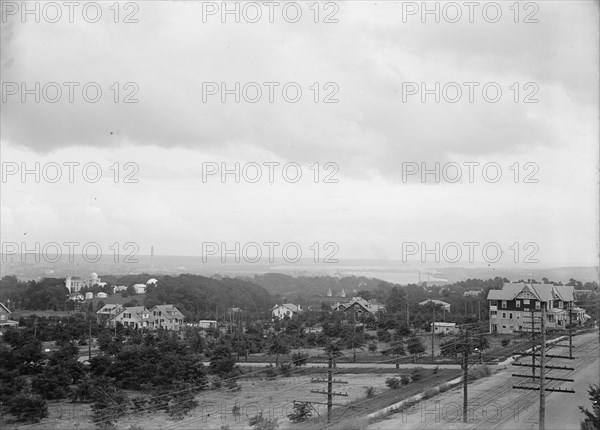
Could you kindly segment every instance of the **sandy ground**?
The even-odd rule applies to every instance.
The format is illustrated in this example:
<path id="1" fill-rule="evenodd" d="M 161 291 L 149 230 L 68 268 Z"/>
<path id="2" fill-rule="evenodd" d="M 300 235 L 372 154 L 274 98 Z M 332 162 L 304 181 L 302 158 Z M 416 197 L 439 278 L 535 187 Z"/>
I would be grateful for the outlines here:
<path id="1" fill-rule="evenodd" d="M 511 373 L 526 373 L 529 368 L 520 368 L 513 366 L 500 367 L 496 374 L 469 384 L 469 395 L 468 422 L 464 424 L 462 416 L 463 393 L 461 386 L 420 403 L 404 411 L 390 416 L 382 421 L 372 424 L 368 429 L 477 429 L 532 430 L 538 428 L 539 392 L 535 391 L 512 389 L 513 384 L 524 384 L 525 379 L 511 377 Z M 554 382 L 551 386 L 565 388 L 573 387 L 577 394 L 559 393 L 546 393 L 546 429 L 579 429 L 579 420 L 583 417 L 577 406 L 591 407 L 587 393 L 588 385 L 599 380 L 599 371 L 598 332 L 592 332 L 574 338 L 575 350 L 574 354 L 578 359 L 574 362 L 563 360 L 551 364 L 570 365 L 575 368 L 575 372 L 553 371 L 548 376 L 559 376 L 573 378 L 575 382 Z M 552 354 L 564 354 L 565 348 L 554 348 Z"/>

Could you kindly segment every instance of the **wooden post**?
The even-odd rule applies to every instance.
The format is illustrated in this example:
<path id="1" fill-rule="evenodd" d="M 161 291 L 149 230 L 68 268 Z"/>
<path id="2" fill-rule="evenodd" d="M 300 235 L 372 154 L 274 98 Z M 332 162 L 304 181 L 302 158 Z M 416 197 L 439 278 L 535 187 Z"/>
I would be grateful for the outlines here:
<path id="1" fill-rule="evenodd" d="M 431 359 L 433 363 L 434 361 L 434 344 L 435 324 L 435 306 L 433 309 L 433 320 L 431 328 L 432 333 L 431 336 Z"/>
<path id="2" fill-rule="evenodd" d="M 540 368 L 540 394 L 539 417 L 539 430 L 545 430 L 545 358 L 546 344 L 545 321 L 546 314 L 545 309 L 546 304 L 543 302 L 541 302 L 541 316 L 542 314 L 541 323 L 541 345 Z"/>
<path id="3" fill-rule="evenodd" d="M 331 417 L 333 397 L 332 391 L 333 391 L 332 371 L 333 365 L 333 356 L 331 352 L 329 353 L 328 370 L 328 378 L 327 385 L 328 383 L 327 394 L 327 420 L 329 424 Z"/>
<path id="4" fill-rule="evenodd" d="M 463 422 L 467 424 L 468 418 L 467 414 L 468 396 L 468 365 L 469 343 L 469 334 L 467 328 L 466 333 L 466 337 L 463 352 Z"/>
<path id="5" fill-rule="evenodd" d="M 91 332 L 91 317 L 89 323 L 89 324 L 88 349 L 88 360 L 91 360 L 91 345 L 92 341 Z"/>

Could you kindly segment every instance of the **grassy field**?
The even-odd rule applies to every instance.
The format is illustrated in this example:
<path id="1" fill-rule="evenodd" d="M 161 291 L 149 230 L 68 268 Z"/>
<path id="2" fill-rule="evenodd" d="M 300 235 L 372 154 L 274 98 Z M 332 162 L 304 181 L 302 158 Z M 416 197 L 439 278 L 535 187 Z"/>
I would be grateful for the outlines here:
<path id="1" fill-rule="evenodd" d="M 248 428 L 248 420 L 260 412 L 266 417 L 277 418 L 281 428 L 303 429 L 308 428 L 318 428 L 324 424 L 317 419 L 299 424 L 290 423 L 286 416 L 293 411 L 293 401 L 306 401 L 317 402 L 314 406 L 322 417 L 326 415 L 326 406 L 318 403 L 326 402 L 326 396 L 310 391 L 326 389 L 326 384 L 311 382 L 312 380 L 326 378 L 325 369 L 303 369 L 293 369 L 290 377 L 280 376 L 273 380 L 268 380 L 259 374 L 241 379 L 239 383 L 242 389 L 235 391 L 224 388 L 202 391 L 196 398 L 200 405 L 183 419 L 176 421 L 163 412 L 150 410 L 130 415 L 120 419 L 116 424 L 117 429 L 127 430 L 134 425 L 142 429 L 194 429 L 203 428 L 218 429 L 224 426 L 234 429 Z M 347 384 L 336 385 L 336 391 L 347 393 L 347 397 L 336 397 L 335 402 L 357 408 L 352 410 L 363 415 L 394 403 L 417 392 L 423 391 L 426 387 L 439 384 L 455 377 L 460 371 L 440 370 L 435 374 L 430 370 L 423 370 L 422 379 L 395 390 L 389 389 L 384 381 L 391 376 L 392 371 L 385 372 L 378 369 L 363 369 L 359 374 L 357 369 L 348 369 L 344 372 L 337 369 L 333 379 L 347 381 Z M 39 423 L 27 425 L 28 430 L 71 430 L 95 427 L 90 419 L 90 406 L 86 404 L 76 404 L 64 402 L 48 402 L 50 416 Z M 340 417 L 349 410 L 347 406 L 334 407 L 334 417 Z M 375 397 L 367 399 L 365 390 L 369 385 L 375 388 Z M 11 429 L 19 427 L 4 423 L 2 428 Z M 128 392 L 131 397 L 140 393 Z M 234 414 L 234 407 L 238 408 L 239 413 Z"/>

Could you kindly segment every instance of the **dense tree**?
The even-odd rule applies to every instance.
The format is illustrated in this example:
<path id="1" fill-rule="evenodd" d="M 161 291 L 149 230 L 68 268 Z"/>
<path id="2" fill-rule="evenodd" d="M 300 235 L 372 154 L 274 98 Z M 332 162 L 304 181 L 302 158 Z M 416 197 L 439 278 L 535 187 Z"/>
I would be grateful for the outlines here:
<path id="1" fill-rule="evenodd" d="M 280 365 L 279 364 L 279 356 L 289 354 L 291 349 L 290 344 L 290 336 L 283 334 L 273 334 L 270 338 L 268 350 L 268 355 L 276 355 L 276 366 Z"/>
<path id="2" fill-rule="evenodd" d="M 213 373 L 218 375 L 224 377 L 230 374 L 233 370 L 235 366 L 235 359 L 232 354 L 231 346 L 220 342 L 212 352 L 210 358 L 210 368 Z"/>
<path id="3" fill-rule="evenodd" d="M 600 429 L 600 385 L 594 384 L 589 387 L 588 391 L 590 400 L 592 404 L 592 409 L 591 411 L 581 406 L 578 408 L 584 413 L 585 417 L 580 426 L 581 430 L 595 430 Z"/>
<path id="4" fill-rule="evenodd" d="M 407 341 L 407 348 L 409 353 L 415 357 L 416 357 L 416 355 L 424 352 L 425 348 L 419 336 L 418 336 L 413 331 L 409 337 Z"/>

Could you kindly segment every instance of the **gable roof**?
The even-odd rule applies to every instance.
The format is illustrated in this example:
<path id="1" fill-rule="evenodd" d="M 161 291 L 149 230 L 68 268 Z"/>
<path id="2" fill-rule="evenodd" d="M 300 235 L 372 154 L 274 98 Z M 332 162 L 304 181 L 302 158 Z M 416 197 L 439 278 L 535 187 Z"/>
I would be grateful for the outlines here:
<path id="1" fill-rule="evenodd" d="M 549 284 L 537 284 L 515 283 L 504 283 L 502 290 L 490 290 L 488 294 L 487 300 L 512 300 L 516 298 L 518 294 L 524 291 L 531 292 L 539 301 L 547 302 L 551 300 L 572 301 L 574 296 L 573 293 L 574 290 L 572 286 L 564 286 Z"/>
<path id="2" fill-rule="evenodd" d="M 113 311 L 117 311 L 118 313 L 119 308 L 122 308 L 122 306 L 118 304 L 106 304 L 100 309 L 95 313 L 112 313 Z"/>
<path id="3" fill-rule="evenodd" d="M 151 309 L 150 312 L 154 311 L 155 310 L 159 310 L 161 313 L 170 318 L 180 319 L 184 319 L 184 315 L 173 305 L 157 305 Z"/>
<path id="4" fill-rule="evenodd" d="M 275 305 L 272 309 L 272 311 L 280 307 L 284 307 L 293 312 L 296 313 L 300 312 L 300 310 L 297 305 L 290 303 L 285 303 L 281 305 Z"/>
<path id="5" fill-rule="evenodd" d="M 136 315 L 141 317 L 141 315 L 145 313 L 149 314 L 149 311 L 144 307 L 146 306 L 134 306 L 136 307 L 131 307 L 123 308 L 114 316 L 116 317 L 124 313 L 125 312 L 133 314 L 131 315 Z"/>
<path id="6" fill-rule="evenodd" d="M 3 308 L 6 312 L 10 314 L 12 312 L 2 303 L 0 303 L 1 308 Z"/>
<path id="7" fill-rule="evenodd" d="M 448 306 L 450 306 L 450 304 L 446 302 L 439 300 L 433 299 L 429 299 L 419 303 L 419 305 L 425 305 L 429 303 L 433 303 L 437 305 Z"/>

